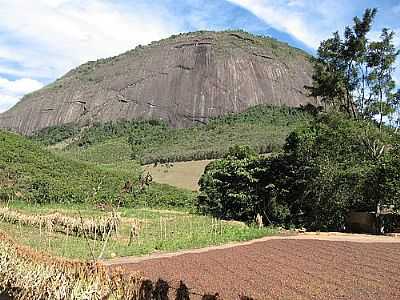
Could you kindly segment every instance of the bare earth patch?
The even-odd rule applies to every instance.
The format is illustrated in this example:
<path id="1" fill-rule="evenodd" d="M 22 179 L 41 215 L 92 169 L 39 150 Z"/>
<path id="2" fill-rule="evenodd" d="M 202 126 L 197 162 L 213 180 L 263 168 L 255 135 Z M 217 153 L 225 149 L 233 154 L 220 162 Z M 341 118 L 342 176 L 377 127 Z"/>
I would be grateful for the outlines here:
<path id="1" fill-rule="evenodd" d="M 168 184 L 180 188 L 182 188 L 193 191 L 198 191 L 199 189 L 198 182 L 201 176 L 204 172 L 205 168 L 212 160 L 202 160 L 199 161 L 176 162 L 169 166 L 166 164 L 161 164 L 155 167 L 153 164 L 144 166 L 144 170 L 149 172 L 152 176 L 154 181 L 163 184 Z"/>
<path id="2" fill-rule="evenodd" d="M 147 276 L 154 280 L 161 278 L 176 287 L 181 279 L 188 286 L 191 292 L 199 294 L 208 293 L 213 294 L 218 292 L 223 299 L 238 299 L 238 295 L 245 295 L 259 299 L 400 299 L 400 238 L 337 234 L 307 234 L 290 237 L 271 237 L 245 243 L 190 251 L 176 255 L 158 257 L 151 257 L 146 260 L 120 262 L 123 268 L 132 271 L 140 270 Z"/>

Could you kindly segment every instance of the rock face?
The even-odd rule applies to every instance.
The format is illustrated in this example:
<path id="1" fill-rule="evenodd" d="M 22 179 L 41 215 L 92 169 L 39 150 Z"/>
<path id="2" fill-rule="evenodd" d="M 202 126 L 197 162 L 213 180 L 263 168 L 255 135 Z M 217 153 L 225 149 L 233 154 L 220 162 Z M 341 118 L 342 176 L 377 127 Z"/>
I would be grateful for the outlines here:
<path id="1" fill-rule="evenodd" d="M 121 119 L 163 119 L 173 126 L 178 127 L 189 126 L 197 122 L 207 122 L 208 118 L 232 112 L 240 112 L 253 105 L 262 104 L 297 106 L 316 101 L 307 97 L 303 86 L 311 84 L 312 68 L 306 53 L 270 38 L 258 37 L 240 31 L 230 32 L 199 32 L 177 35 L 146 46 L 140 46 L 119 56 L 87 63 L 71 71 L 64 76 L 48 86 L 23 98 L 18 104 L 8 111 L 0 115 L 0 128 L 5 128 L 25 134 L 29 134 L 46 127 L 70 123 L 85 125 L 97 122 Z"/>

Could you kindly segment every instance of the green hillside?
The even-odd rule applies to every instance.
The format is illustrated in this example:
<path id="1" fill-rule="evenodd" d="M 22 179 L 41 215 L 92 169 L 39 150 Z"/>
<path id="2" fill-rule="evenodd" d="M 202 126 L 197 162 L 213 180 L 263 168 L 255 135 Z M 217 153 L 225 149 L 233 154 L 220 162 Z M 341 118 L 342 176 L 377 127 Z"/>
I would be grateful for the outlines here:
<path id="1" fill-rule="evenodd" d="M 69 158 L 98 163 L 108 163 L 123 162 L 135 159 L 144 164 L 159 162 L 168 162 L 219 158 L 223 157 L 231 146 L 238 145 L 248 145 L 261 154 L 280 151 L 288 134 L 295 129 L 307 123 L 313 117 L 303 109 L 296 108 L 261 106 L 256 106 L 242 113 L 230 115 L 213 119 L 206 125 L 200 125 L 189 128 L 177 129 L 171 128 L 159 121 L 122 121 L 99 124 L 81 130 L 71 126 L 56 127 L 43 130 L 32 138 L 46 145 L 53 145 L 53 149 L 58 149 L 68 141 L 68 146 L 64 147 L 62 151 L 56 150 L 60 155 Z"/>
<path id="2" fill-rule="evenodd" d="M 96 165 L 62 157 L 19 135 L 0 131 L 0 200 L 6 201 L 17 199 L 35 203 L 80 203 L 84 202 L 97 203 L 129 204 L 135 206 L 142 206 L 146 205 L 163 207 L 178 206 L 191 206 L 193 194 L 167 186 L 152 183 L 148 188 L 141 189 L 138 179 L 141 175 L 141 170 L 137 163 L 130 161 L 123 164 Z M 133 185 L 128 189 L 124 189 L 127 183 Z"/>

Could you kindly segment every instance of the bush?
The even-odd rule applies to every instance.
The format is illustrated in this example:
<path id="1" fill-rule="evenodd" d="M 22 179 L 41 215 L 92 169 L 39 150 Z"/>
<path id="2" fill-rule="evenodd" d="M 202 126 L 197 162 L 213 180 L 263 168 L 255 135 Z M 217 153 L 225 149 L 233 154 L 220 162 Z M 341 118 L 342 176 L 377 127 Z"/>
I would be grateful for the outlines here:
<path id="1" fill-rule="evenodd" d="M 272 223 L 280 222 L 287 217 L 288 211 L 286 204 L 279 201 L 275 196 L 273 190 L 273 186 L 270 182 L 269 178 L 261 176 L 264 174 L 272 173 L 276 166 L 270 160 L 258 157 L 247 147 L 236 146 L 230 149 L 229 153 L 225 159 L 215 161 L 209 164 L 199 181 L 201 193 L 198 198 L 198 209 L 204 213 L 210 214 L 219 218 L 232 219 L 251 222 L 255 220 L 256 215 L 259 214 Z"/>
<path id="2" fill-rule="evenodd" d="M 290 134 L 284 148 L 285 152 L 270 159 L 261 157 L 242 155 L 240 150 L 238 155 L 232 155 L 209 165 L 200 181 L 201 189 L 198 205 L 202 211 L 224 218 L 252 221 L 258 213 L 272 222 L 287 225 L 303 226 L 315 230 L 337 230 L 343 227 L 345 217 L 349 210 L 374 211 L 385 205 L 400 206 L 400 180 L 399 137 L 389 128 L 380 129 L 371 121 L 355 120 L 349 119 L 339 114 L 325 114 L 318 117 L 311 125 L 298 129 Z"/>

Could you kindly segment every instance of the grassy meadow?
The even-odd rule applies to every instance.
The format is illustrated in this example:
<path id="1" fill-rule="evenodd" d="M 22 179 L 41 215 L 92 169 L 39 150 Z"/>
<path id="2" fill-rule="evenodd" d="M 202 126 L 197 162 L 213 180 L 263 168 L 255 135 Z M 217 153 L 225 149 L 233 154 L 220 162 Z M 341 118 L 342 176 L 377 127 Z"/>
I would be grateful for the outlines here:
<path id="1" fill-rule="evenodd" d="M 248 145 L 259 152 L 267 153 L 281 150 L 286 137 L 292 129 L 308 123 L 312 116 L 301 109 L 259 106 L 242 113 L 213 119 L 208 124 L 181 129 L 170 128 L 160 121 L 121 121 L 98 124 L 88 128 L 80 128 L 68 125 L 46 129 L 29 139 L 16 134 L 0 131 L 0 204 L 34 219 L 47 217 L 54 213 L 77 218 L 100 218 L 109 215 L 112 208 L 122 217 L 116 234 L 111 235 L 107 243 L 100 239 L 90 239 L 80 236 L 57 231 L 48 231 L 0 218 L 0 228 L 16 240 L 37 250 L 45 251 L 58 256 L 86 259 L 101 256 L 105 258 L 150 254 L 156 252 L 196 248 L 252 239 L 278 233 L 274 228 L 260 228 L 236 222 L 225 221 L 199 214 L 197 209 L 198 181 L 210 159 L 223 157 L 231 145 Z M 149 171 L 152 175 L 154 182 L 145 182 L 144 177 Z M 143 166 L 144 162 L 153 164 Z"/>
<path id="2" fill-rule="evenodd" d="M 122 206 L 137 207 L 147 206 L 163 208 L 182 208 L 189 209 L 193 208 L 196 195 L 189 191 L 178 189 L 168 185 L 154 183 L 143 186 L 139 183 L 142 172 L 140 165 L 135 161 L 131 160 L 123 162 L 113 162 L 108 164 L 92 163 L 72 158 L 66 158 L 16 134 L 0 131 L 0 201 L 7 202 L 17 200 L 29 203 L 63 203 L 69 205 L 79 203 L 105 203 Z"/>
<path id="3" fill-rule="evenodd" d="M 156 165 L 152 164 L 144 166 L 144 170 L 152 175 L 153 180 L 156 182 L 166 184 L 180 188 L 193 191 L 198 191 L 199 187 L 198 182 L 206 167 L 212 160 L 201 160 L 199 161 L 176 162 L 172 163 L 160 164 Z"/>
<path id="4" fill-rule="evenodd" d="M 224 221 L 183 211 L 143 208 L 139 209 L 129 208 L 121 208 L 116 210 L 120 215 L 122 220 L 117 234 L 111 236 L 107 243 L 100 239 L 96 240 L 54 232 L 48 232 L 44 229 L 40 230 L 34 227 L 8 223 L 0 219 L 0 225 L 1 229 L 18 241 L 37 250 L 46 252 L 56 256 L 71 258 L 87 259 L 98 258 L 103 251 L 102 258 L 145 255 L 158 252 L 170 252 L 185 249 L 189 249 L 222 244 L 229 242 L 248 240 L 268 235 L 277 234 L 279 230 L 269 227 L 261 228 L 245 225 L 244 223 Z M 8 206 L 13 210 L 31 215 L 44 215 L 57 212 L 65 215 L 86 218 L 106 217 L 109 213 L 98 208 L 83 204 L 69 206 L 57 204 L 28 205 L 22 202 L 14 202 Z M 131 240 L 130 235 L 132 226 L 136 226 L 138 234 Z"/>

